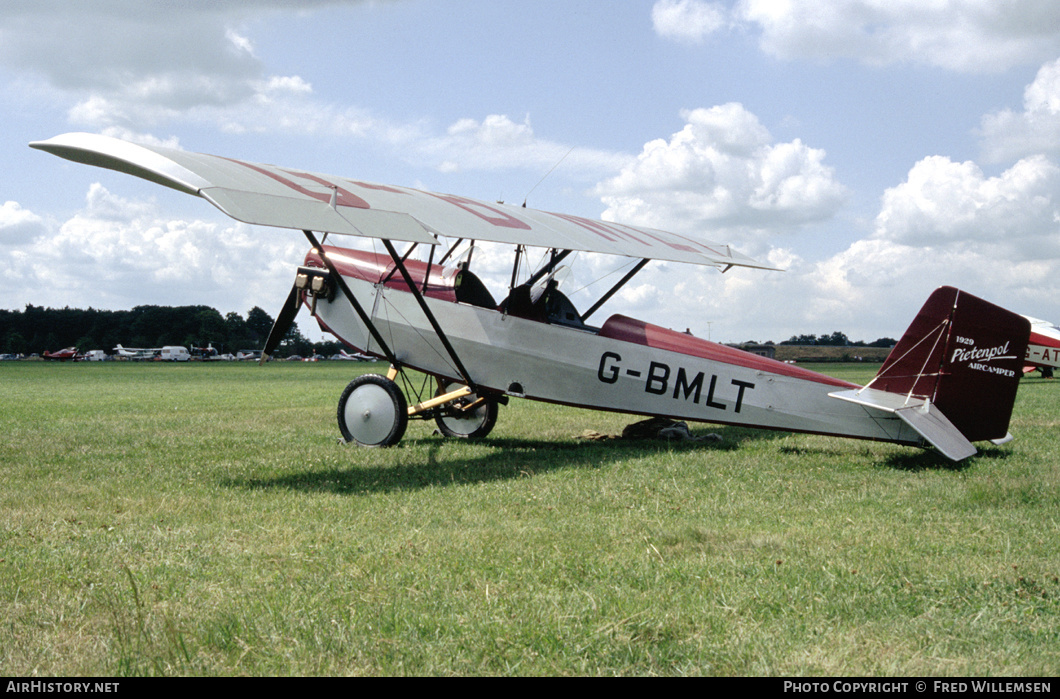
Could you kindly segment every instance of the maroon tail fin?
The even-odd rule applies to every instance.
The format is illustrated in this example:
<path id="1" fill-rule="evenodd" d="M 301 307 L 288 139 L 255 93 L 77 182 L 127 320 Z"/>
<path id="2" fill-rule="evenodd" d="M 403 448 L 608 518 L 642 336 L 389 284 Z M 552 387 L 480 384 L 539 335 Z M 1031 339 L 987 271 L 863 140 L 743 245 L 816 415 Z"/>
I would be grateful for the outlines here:
<path id="1" fill-rule="evenodd" d="M 869 386 L 875 389 L 929 400 L 970 441 L 1005 438 L 1022 370 L 1030 329 L 1027 319 L 953 287 L 941 287 L 931 295 Z"/>

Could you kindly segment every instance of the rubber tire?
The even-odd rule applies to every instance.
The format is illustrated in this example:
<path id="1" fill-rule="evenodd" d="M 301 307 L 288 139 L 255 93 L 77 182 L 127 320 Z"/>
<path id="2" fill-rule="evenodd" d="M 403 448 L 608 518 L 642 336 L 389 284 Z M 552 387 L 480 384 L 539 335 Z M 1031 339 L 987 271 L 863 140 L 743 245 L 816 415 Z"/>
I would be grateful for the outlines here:
<path id="1" fill-rule="evenodd" d="M 394 381 L 377 374 L 365 374 L 351 381 L 342 393 L 338 404 L 337 415 L 340 431 L 347 442 L 356 442 L 359 446 L 376 447 L 388 447 L 398 443 L 406 430 L 408 422 L 407 402 L 401 389 Z"/>
<path id="2" fill-rule="evenodd" d="M 472 412 L 472 417 L 463 419 L 440 412 L 435 418 L 436 425 L 444 436 L 463 439 L 480 439 L 486 437 L 492 430 L 496 423 L 498 415 L 498 404 L 495 399 L 487 397 L 484 403 Z M 459 400 L 471 402 L 477 399 L 477 395 L 473 393 Z M 443 385 L 439 387 L 439 394 L 450 391 L 448 387 Z"/>

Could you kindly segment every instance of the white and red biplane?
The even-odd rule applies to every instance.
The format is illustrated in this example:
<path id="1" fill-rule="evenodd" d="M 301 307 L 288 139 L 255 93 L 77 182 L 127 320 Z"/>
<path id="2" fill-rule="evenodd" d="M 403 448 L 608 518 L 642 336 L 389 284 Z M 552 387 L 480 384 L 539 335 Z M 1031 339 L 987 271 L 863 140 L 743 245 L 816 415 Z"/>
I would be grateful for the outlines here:
<path id="1" fill-rule="evenodd" d="M 346 440 L 369 446 L 390 446 L 401 440 L 409 418 L 434 419 L 446 436 L 482 437 L 489 433 L 509 396 L 640 415 L 832 435 L 935 448 L 953 461 L 974 455 L 976 440 L 1005 441 L 1029 334 L 1028 320 L 957 289 L 944 286 L 933 293 L 871 383 L 863 387 L 617 314 L 594 326 L 589 319 L 615 292 L 653 259 L 729 269 L 734 266 L 770 269 L 726 246 L 655 230 L 367 182 L 129 142 L 92 134 L 65 134 L 30 146 L 75 161 L 124 172 L 203 198 L 240 222 L 302 230 L 311 247 L 264 351 L 273 352 L 304 302 L 322 326 L 354 349 L 390 361 L 389 375 L 363 375 L 349 383 L 338 402 L 339 429 Z M 577 250 L 636 259 L 636 265 L 588 310 L 580 313 L 556 285 L 560 261 Z M 471 253 L 455 254 L 464 240 L 506 244 L 514 247 L 514 265 L 507 297 L 498 302 L 471 269 Z M 411 407 L 395 378 L 408 367 L 434 378 Z M 322 243 L 317 233 L 378 239 L 386 252 L 370 253 Z M 548 250 L 547 259 L 524 279 L 518 274 L 528 246 Z M 416 246 L 428 246 L 426 261 L 409 258 Z M 443 238 L 457 242 L 435 259 Z M 394 241 L 412 244 L 400 254 Z"/>

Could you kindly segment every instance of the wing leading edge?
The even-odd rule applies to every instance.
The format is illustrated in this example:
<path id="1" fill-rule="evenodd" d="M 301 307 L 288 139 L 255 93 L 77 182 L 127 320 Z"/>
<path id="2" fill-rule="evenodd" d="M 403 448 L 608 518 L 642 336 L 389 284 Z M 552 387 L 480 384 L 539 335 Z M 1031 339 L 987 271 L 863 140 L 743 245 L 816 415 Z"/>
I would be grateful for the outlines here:
<path id="1" fill-rule="evenodd" d="M 101 135 L 72 132 L 29 145 L 69 160 L 126 173 L 204 198 L 232 218 L 252 224 L 433 244 L 439 235 L 494 242 L 664 260 L 726 268 L 730 266 L 775 269 L 736 252 L 727 245 L 695 239 L 663 231 L 577 217 L 394 186 L 383 185 L 156 146 L 141 145 Z"/>

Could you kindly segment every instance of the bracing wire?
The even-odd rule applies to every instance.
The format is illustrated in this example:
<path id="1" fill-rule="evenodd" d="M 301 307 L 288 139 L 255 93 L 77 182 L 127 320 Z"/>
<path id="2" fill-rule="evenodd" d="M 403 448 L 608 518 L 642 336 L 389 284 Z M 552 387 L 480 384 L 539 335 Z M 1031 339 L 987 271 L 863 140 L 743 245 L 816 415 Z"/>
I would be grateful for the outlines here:
<path id="1" fill-rule="evenodd" d="M 572 147 L 534 186 L 527 194 L 524 198 L 524 201 L 521 207 L 526 208 L 529 197 L 544 180 L 567 158 L 574 149 L 574 147 Z"/>

